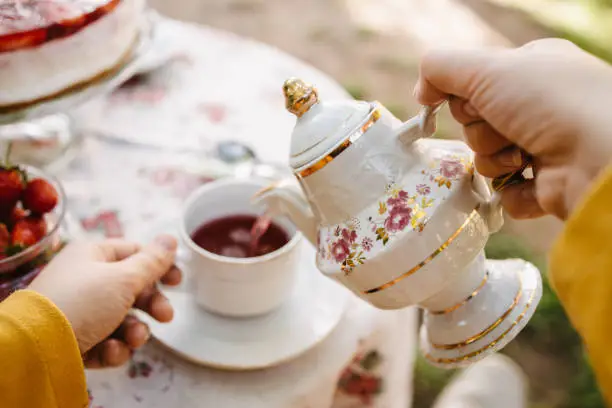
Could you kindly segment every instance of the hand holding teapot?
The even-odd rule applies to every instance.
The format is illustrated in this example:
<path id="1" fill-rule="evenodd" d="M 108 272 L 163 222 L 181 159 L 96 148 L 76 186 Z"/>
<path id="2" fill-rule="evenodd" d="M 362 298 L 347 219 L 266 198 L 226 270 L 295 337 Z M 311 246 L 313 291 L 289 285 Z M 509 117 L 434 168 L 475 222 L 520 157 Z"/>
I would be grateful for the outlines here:
<path id="1" fill-rule="evenodd" d="M 587 53 L 569 41 L 557 39 L 532 41 L 521 48 L 479 51 L 443 51 L 428 53 L 421 65 L 421 76 L 415 92 L 420 103 L 435 104 L 450 97 L 450 109 L 455 119 L 463 125 L 466 141 L 475 152 L 475 164 L 479 172 L 487 177 L 496 177 L 503 173 L 514 171 L 521 165 L 520 160 L 511 160 L 519 148 L 533 158 L 538 179 L 506 188 L 501 198 L 504 208 L 513 218 L 532 218 L 550 214 L 564 220 L 568 218 L 601 171 L 608 166 L 612 155 L 612 142 L 609 136 L 610 116 L 607 109 L 612 91 L 612 71 L 608 64 Z"/>
<path id="2" fill-rule="evenodd" d="M 271 214 L 288 216 L 317 249 L 317 265 L 321 272 L 342 284 L 364 300 L 379 308 L 396 309 L 417 304 L 427 312 L 421 334 L 421 346 L 426 358 L 433 364 L 446 367 L 461 366 L 477 360 L 502 347 L 516 335 L 532 315 L 541 295 L 541 278 L 536 268 L 523 261 L 513 261 L 493 267 L 485 262 L 484 247 L 489 235 L 502 227 L 503 219 L 499 202 L 493 199 L 485 179 L 474 171 L 474 155 L 464 142 L 434 139 L 436 109 L 426 105 L 416 117 L 402 123 L 378 102 L 349 101 L 320 101 L 316 88 L 298 79 L 289 79 L 283 86 L 287 109 L 298 117 L 291 139 L 290 163 L 297 181 L 284 180 L 261 191 L 254 198 L 254 203 L 265 205 Z"/>

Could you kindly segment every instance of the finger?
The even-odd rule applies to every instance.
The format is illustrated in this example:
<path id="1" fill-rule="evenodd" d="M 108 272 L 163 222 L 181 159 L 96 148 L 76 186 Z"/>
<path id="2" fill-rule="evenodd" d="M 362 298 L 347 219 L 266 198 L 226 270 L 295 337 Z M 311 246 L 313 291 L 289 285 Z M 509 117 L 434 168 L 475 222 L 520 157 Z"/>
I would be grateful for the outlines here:
<path id="1" fill-rule="evenodd" d="M 474 123 L 482 122 L 483 120 L 477 110 L 465 99 L 457 97 L 449 97 L 449 108 L 455 120 L 464 126 L 473 124 Z"/>
<path id="2" fill-rule="evenodd" d="M 578 47 L 570 41 L 564 39 L 556 38 L 544 38 L 529 42 L 520 47 L 518 50 L 525 50 L 541 52 L 556 52 L 554 53 L 563 52 L 566 56 L 567 51 Z"/>
<path id="3" fill-rule="evenodd" d="M 143 289 L 142 292 L 137 295 L 135 302 L 133 307 L 148 312 L 152 299 L 155 294 L 159 292 L 159 291 L 156 285 L 151 285 Z"/>
<path id="4" fill-rule="evenodd" d="M 507 148 L 512 145 L 512 142 L 499 133 L 487 122 L 483 121 L 479 121 L 464 127 L 465 141 L 475 153 L 482 155 L 489 156 L 499 152 Z"/>
<path id="5" fill-rule="evenodd" d="M 467 143 L 474 152 L 484 155 L 491 155 L 513 144 L 498 132 L 487 122 L 483 120 L 476 108 L 466 100 L 458 97 L 450 97 L 449 102 L 450 110 L 455 120 L 464 125 L 464 129 L 465 139 Z"/>
<path id="6" fill-rule="evenodd" d="M 90 350 L 86 354 L 84 357 L 84 363 L 86 368 L 95 368 L 116 367 L 124 364 L 130 359 L 131 351 L 127 345 L 116 339 L 107 339 Z"/>
<path id="7" fill-rule="evenodd" d="M 535 184 L 533 180 L 529 180 L 519 184 L 510 186 L 503 190 L 501 198 L 501 204 L 505 210 L 512 218 L 519 219 L 528 219 L 540 217 L 545 215 L 545 212 L 538 203 L 535 192 Z"/>
<path id="8" fill-rule="evenodd" d="M 493 59 L 495 53 L 490 50 L 484 51 L 469 51 L 448 50 L 428 53 L 422 60 L 420 67 L 420 76 L 415 93 L 420 104 L 429 105 L 439 101 L 445 95 L 455 95 L 465 99 L 470 99 L 480 80 L 479 75 L 484 67 Z"/>
<path id="9" fill-rule="evenodd" d="M 555 216 L 563 220 L 567 219 L 568 213 L 568 205 L 564 191 L 570 191 L 578 192 L 590 184 L 585 180 L 583 180 L 579 177 L 574 178 L 574 185 L 568 185 L 567 170 L 561 167 L 556 168 L 547 168 L 545 172 L 536 172 L 538 177 L 535 178 L 536 192 L 540 205 L 547 213 Z M 541 164 L 536 162 L 536 170 Z"/>
<path id="10" fill-rule="evenodd" d="M 419 103 L 423 105 L 430 106 L 436 105 L 443 101 L 447 99 L 449 95 L 442 91 L 438 89 L 433 85 L 423 78 L 419 78 L 415 86 L 413 93 L 417 99 Z"/>
<path id="11" fill-rule="evenodd" d="M 475 167 L 480 174 L 486 177 L 492 178 L 500 176 L 511 172 L 520 170 L 522 166 L 523 162 L 522 154 L 519 148 L 512 146 L 492 155 L 486 155 L 476 154 L 474 158 Z"/>
<path id="12" fill-rule="evenodd" d="M 117 330 L 115 331 L 111 337 L 119 340 L 125 343 L 132 350 L 142 347 L 150 339 L 150 331 L 147 325 L 134 316 L 128 315 Z"/>
<path id="13" fill-rule="evenodd" d="M 133 255 L 140 250 L 140 244 L 121 239 L 107 239 L 96 244 L 102 253 L 106 262 L 113 262 L 120 261 Z"/>
<path id="14" fill-rule="evenodd" d="M 166 297 L 155 287 L 149 287 L 138 296 L 134 305 L 137 308 L 147 313 L 152 317 L 161 322 L 168 322 L 172 320 L 174 312 L 172 306 Z"/>
<path id="15" fill-rule="evenodd" d="M 166 285 L 173 286 L 179 285 L 182 279 L 182 274 L 181 270 L 178 267 L 174 266 L 161 278 L 161 282 Z"/>
<path id="16" fill-rule="evenodd" d="M 117 264 L 123 270 L 127 270 L 136 275 L 137 281 L 136 292 L 140 292 L 146 287 L 160 280 L 174 265 L 177 242 L 175 238 L 169 235 L 161 235 L 148 245 L 136 253 Z"/>

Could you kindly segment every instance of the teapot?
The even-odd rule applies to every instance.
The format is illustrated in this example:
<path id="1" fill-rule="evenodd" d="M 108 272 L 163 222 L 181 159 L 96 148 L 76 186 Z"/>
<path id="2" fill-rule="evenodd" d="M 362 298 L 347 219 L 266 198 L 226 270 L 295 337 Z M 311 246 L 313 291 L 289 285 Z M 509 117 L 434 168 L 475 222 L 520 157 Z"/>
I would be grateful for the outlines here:
<path id="1" fill-rule="evenodd" d="M 421 350 L 432 364 L 443 367 L 459 367 L 480 359 L 504 346 L 522 329 L 532 315 L 541 295 L 541 279 L 538 269 L 524 261 L 485 261 L 484 248 L 490 234 L 498 231 L 503 226 L 503 216 L 499 201 L 491 192 L 485 179 L 475 171 L 472 151 L 462 141 L 434 139 L 436 113 L 440 107 L 423 106 L 418 115 L 402 123 L 380 103 L 349 100 L 331 101 L 319 100 L 317 88 L 293 77 L 285 82 L 283 88 L 287 110 L 298 118 L 291 137 L 290 162 L 295 178 L 280 181 L 258 192 L 253 198 L 253 203 L 265 206 L 271 216 L 287 215 L 316 249 L 316 263 L 319 270 L 377 308 L 396 309 L 418 304 L 424 311 L 424 323 L 421 329 Z"/>

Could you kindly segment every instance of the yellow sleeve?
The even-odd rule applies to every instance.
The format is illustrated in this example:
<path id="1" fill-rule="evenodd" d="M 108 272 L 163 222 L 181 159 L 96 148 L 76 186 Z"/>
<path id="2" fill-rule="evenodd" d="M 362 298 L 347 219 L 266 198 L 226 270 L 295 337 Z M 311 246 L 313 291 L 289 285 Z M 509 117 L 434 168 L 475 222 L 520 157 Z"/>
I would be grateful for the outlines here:
<path id="1" fill-rule="evenodd" d="M 0 408 L 82 408 L 87 406 L 88 399 L 82 360 L 72 328 L 64 316 L 51 301 L 33 291 L 25 290 L 16 292 L 0 304 Z"/>
<path id="2" fill-rule="evenodd" d="M 588 197 L 575 212 L 567 223 L 562 234 L 556 243 L 551 254 L 550 265 L 550 274 L 551 282 L 572 323 L 581 336 L 585 345 L 602 393 L 607 402 L 612 405 L 612 167 L 598 181 Z"/>

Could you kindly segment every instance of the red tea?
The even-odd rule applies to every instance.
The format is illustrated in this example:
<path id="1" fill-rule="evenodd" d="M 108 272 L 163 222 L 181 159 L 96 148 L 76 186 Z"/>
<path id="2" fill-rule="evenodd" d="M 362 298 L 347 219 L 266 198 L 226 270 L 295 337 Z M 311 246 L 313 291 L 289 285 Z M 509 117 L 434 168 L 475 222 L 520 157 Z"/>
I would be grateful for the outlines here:
<path id="1" fill-rule="evenodd" d="M 282 228 L 265 216 L 259 217 L 252 215 L 232 215 L 211 220 L 199 226 L 191 236 L 192 240 L 200 247 L 212 253 L 224 256 L 238 258 L 245 258 L 264 255 L 274 251 L 287 244 L 290 239 L 289 234 Z"/>

